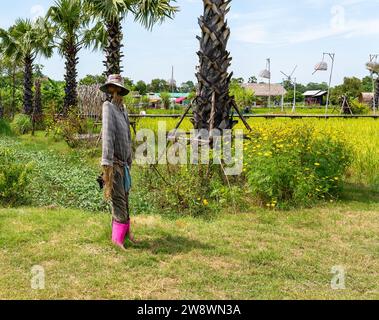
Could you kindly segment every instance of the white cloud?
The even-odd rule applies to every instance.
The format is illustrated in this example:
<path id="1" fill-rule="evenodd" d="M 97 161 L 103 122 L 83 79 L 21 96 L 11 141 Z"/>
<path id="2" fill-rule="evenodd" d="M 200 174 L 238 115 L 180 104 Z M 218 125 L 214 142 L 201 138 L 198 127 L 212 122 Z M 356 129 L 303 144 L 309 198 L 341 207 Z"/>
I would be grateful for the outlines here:
<path id="1" fill-rule="evenodd" d="M 301 21 L 300 17 L 292 18 L 289 12 L 282 10 L 269 10 L 255 14 L 234 14 L 233 19 L 237 20 L 237 27 L 233 29 L 236 40 L 241 42 L 255 44 L 271 44 L 277 46 L 314 41 L 332 37 L 341 38 L 348 38 L 372 35 L 379 35 L 379 18 L 354 19 L 347 17 L 345 8 L 349 5 L 354 5 L 363 2 L 363 0 L 342 0 L 340 5 L 331 7 L 329 15 L 330 17 L 329 22 L 320 23 L 312 25 L 309 21 Z M 320 5 L 319 1 L 308 0 L 308 5 L 316 4 Z M 255 21 L 250 23 L 246 21 Z"/>
<path id="2" fill-rule="evenodd" d="M 30 14 L 31 14 L 33 20 L 35 20 L 39 18 L 40 17 L 45 15 L 45 10 L 43 6 L 38 4 L 33 6 L 32 6 L 30 10 Z"/>

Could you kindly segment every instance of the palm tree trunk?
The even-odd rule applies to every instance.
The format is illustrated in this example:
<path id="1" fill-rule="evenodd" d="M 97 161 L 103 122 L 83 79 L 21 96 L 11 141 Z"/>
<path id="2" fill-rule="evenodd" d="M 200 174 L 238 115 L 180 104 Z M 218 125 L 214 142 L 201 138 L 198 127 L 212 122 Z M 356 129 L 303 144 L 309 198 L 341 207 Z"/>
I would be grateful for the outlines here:
<path id="1" fill-rule="evenodd" d="M 34 60 L 31 54 L 27 54 L 24 58 L 24 113 L 28 115 L 31 115 L 33 110 L 33 85 L 32 81 L 33 77 L 33 62 Z"/>
<path id="2" fill-rule="evenodd" d="M 63 116 L 66 116 L 70 109 L 74 108 L 78 105 L 77 80 L 78 73 L 77 70 L 77 65 L 79 61 L 77 56 L 79 49 L 73 42 L 67 46 L 65 54 L 66 61 L 65 64 L 66 73 L 64 78 L 65 80 L 65 94 L 63 110 Z"/>
<path id="3" fill-rule="evenodd" d="M 114 74 L 121 74 L 123 70 L 121 66 L 121 61 L 123 56 L 121 51 L 123 46 L 122 43 L 123 36 L 122 31 L 121 19 L 117 19 L 115 20 L 111 20 L 106 22 L 107 33 L 108 35 L 107 45 L 104 50 L 105 51 L 106 59 L 104 62 L 104 66 L 106 67 L 105 75 L 108 76 Z"/>
<path id="4" fill-rule="evenodd" d="M 225 17 L 229 10 L 229 0 L 204 0 L 204 15 L 200 17 L 199 22 L 202 32 L 202 36 L 198 38 L 200 42 L 200 50 L 198 53 L 200 60 L 200 66 L 196 75 L 198 80 L 197 102 L 194 111 L 194 121 L 195 129 L 205 129 L 209 130 L 214 129 L 229 129 L 233 126 L 230 118 L 231 104 L 231 99 L 229 96 L 229 87 L 232 74 L 228 74 L 228 69 L 232 60 L 229 53 L 226 49 L 230 33 Z"/>
<path id="5" fill-rule="evenodd" d="M 33 128 L 32 133 L 34 136 L 34 132 L 36 128 L 36 124 L 41 123 L 43 115 L 42 108 L 41 89 L 41 81 L 40 79 L 36 79 L 35 84 L 35 88 L 34 107 L 32 117 Z"/>
<path id="6" fill-rule="evenodd" d="M 13 118 L 15 113 L 16 103 L 15 99 L 16 89 L 16 66 L 13 66 L 12 71 L 12 75 L 11 73 L 12 79 L 12 93 L 11 110 L 11 118 Z"/>

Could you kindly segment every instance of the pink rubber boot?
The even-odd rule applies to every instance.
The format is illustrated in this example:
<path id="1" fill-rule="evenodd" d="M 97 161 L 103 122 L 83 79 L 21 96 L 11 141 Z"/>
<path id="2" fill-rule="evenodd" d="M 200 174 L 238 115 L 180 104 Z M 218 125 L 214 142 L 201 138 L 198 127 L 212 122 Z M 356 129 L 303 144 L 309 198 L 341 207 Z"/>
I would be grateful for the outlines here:
<path id="1" fill-rule="evenodd" d="M 112 242 L 116 245 L 120 247 L 124 248 L 124 244 L 126 235 L 129 231 L 130 229 L 130 223 L 124 224 L 113 221 L 112 230 Z"/>

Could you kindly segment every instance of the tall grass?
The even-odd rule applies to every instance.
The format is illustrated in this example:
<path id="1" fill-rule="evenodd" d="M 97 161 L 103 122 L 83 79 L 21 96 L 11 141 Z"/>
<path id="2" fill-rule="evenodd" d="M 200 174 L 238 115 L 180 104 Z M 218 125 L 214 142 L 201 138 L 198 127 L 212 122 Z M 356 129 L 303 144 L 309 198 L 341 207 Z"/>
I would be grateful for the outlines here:
<path id="1" fill-rule="evenodd" d="M 0 119 L 0 136 L 12 136 L 13 134 L 10 126 L 8 122 L 3 119 Z"/>

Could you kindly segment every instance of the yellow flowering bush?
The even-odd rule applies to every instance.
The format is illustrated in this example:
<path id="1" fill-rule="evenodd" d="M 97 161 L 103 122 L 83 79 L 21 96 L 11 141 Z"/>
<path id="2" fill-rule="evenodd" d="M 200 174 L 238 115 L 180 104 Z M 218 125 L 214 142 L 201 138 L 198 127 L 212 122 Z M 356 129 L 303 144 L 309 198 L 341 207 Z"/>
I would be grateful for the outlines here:
<path id="1" fill-rule="evenodd" d="M 311 205 L 318 199 L 333 199 L 338 197 L 343 176 L 351 161 L 351 153 L 348 145 L 333 132 L 320 131 L 314 126 L 304 124 L 282 125 L 275 126 L 262 126 L 249 136 L 249 140 L 245 145 L 245 173 L 253 195 L 259 204 L 270 209 L 278 207 L 284 209 L 301 206 L 306 207 Z"/>

